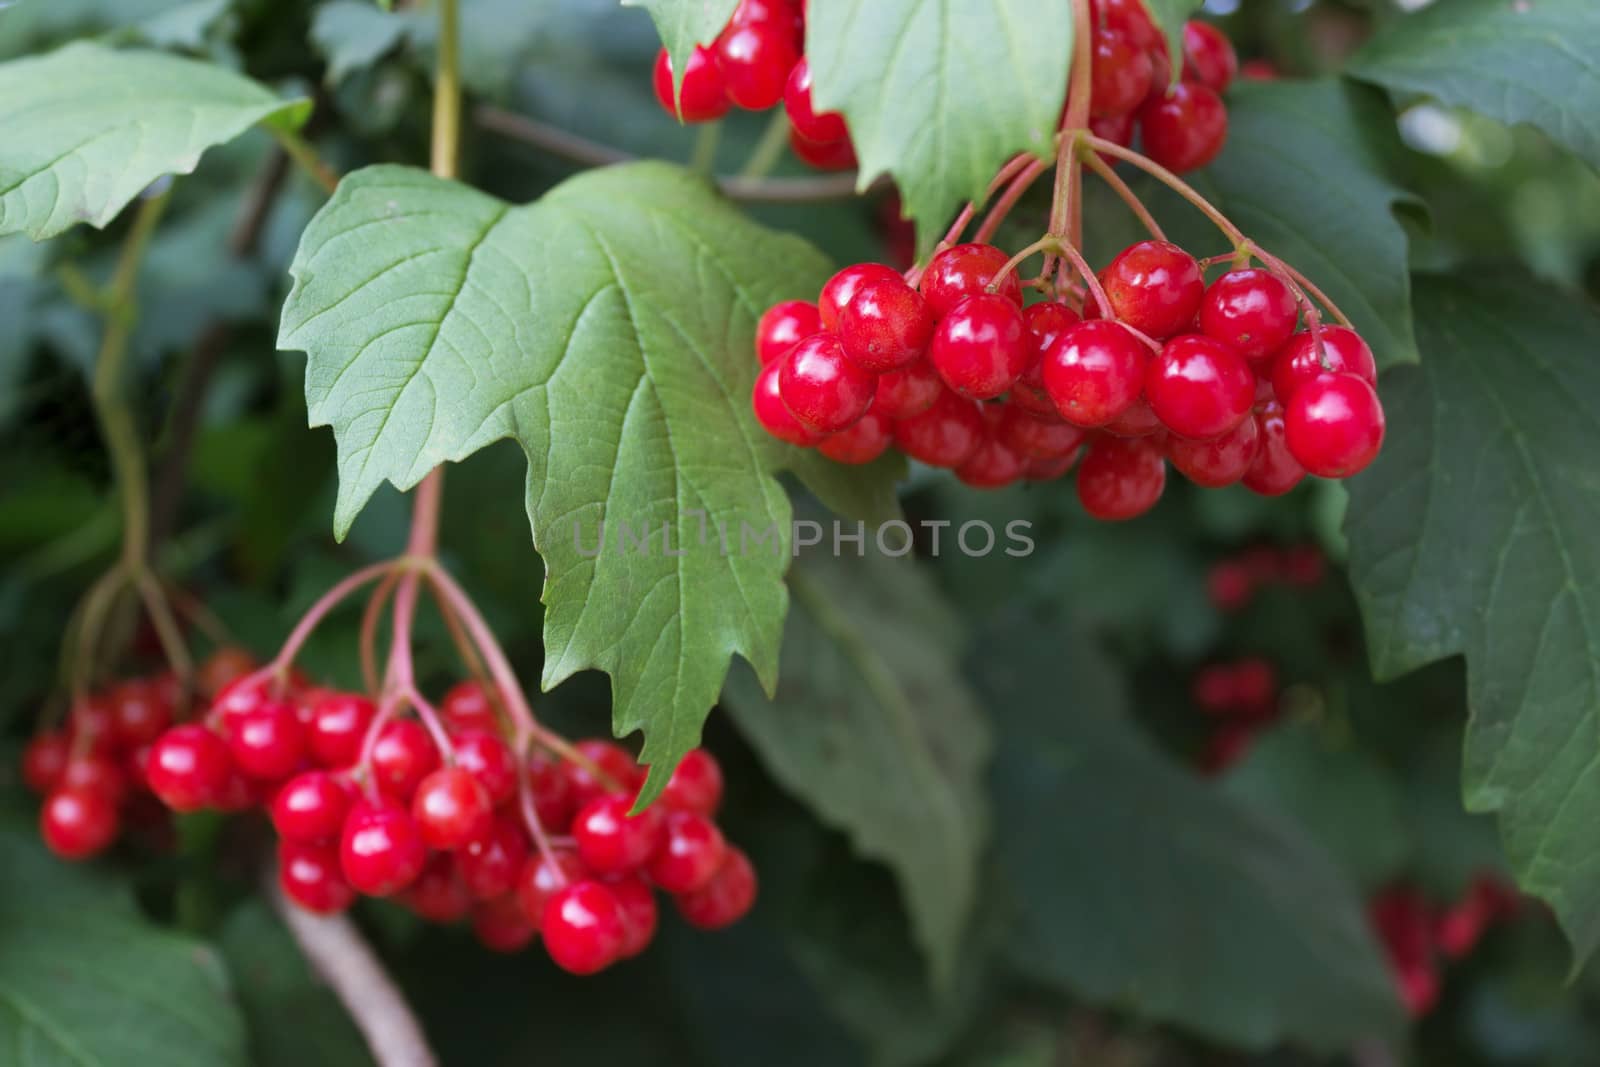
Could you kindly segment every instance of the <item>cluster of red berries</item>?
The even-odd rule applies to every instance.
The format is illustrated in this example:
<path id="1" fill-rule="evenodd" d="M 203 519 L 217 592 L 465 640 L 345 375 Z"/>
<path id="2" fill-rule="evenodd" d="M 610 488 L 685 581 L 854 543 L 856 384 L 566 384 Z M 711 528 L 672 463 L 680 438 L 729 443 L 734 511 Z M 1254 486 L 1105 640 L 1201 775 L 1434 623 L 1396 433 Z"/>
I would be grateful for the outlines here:
<path id="1" fill-rule="evenodd" d="M 1212 604 L 1222 611 L 1234 612 L 1244 609 L 1262 588 L 1280 584 L 1293 588 L 1311 588 L 1321 583 L 1326 573 L 1326 559 L 1320 548 L 1313 544 L 1304 544 L 1281 549 L 1273 546 L 1257 546 L 1216 562 L 1207 574 L 1207 591 Z"/>
<path id="2" fill-rule="evenodd" d="M 718 120 L 733 107 L 762 112 L 782 102 L 789 121 L 789 140 L 795 155 L 816 168 L 848 170 L 857 164 L 844 117 L 836 112 L 817 112 L 812 103 L 812 79 L 809 64 L 804 56 L 805 4 L 795 0 L 741 0 L 728 24 L 710 46 L 697 46 L 686 64 L 678 97 L 674 101 L 672 61 L 664 47 L 657 55 L 652 81 L 659 104 L 670 114 L 689 124 Z"/>
<path id="3" fill-rule="evenodd" d="M 1369 919 L 1382 941 L 1403 1002 L 1413 1018 L 1425 1015 L 1437 1004 L 1441 990 L 1442 961 L 1460 960 L 1470 954 L 1491 927 L 1512 917 L 1520 910 L 1521 899 L 1515 889 L 1495 874 L 1478 875 L 1458 901 L 1434 908 L 1418 889 L 1408 884 L 1396 884 L 1381 891 L 1368 904 Z"/>
<path id="4" fill-rule="evenodd" d="M 756 418 L 772 435 L 846 463 L 869 463 L 892 444 L 914 460 L 951 469 L 968 485 L 984 488 L 1063 475 L 1087 446 L 1077 477 L 1077 493 L 1089 514 L 1108 520 L 1130 519 L 1150 509 L 1163 494 L 1168 461 L 1199 486 L 1220 487 L 1240 483 L 1263 495 L 1285 494 L 1308 474 L 1342 479 L 1364 468 L 1377 455 L 1385 433 L 1372 352 L 1354 331 L 1337 326 L 1300 330 L 1297 299 L 1286 283 L 1268 269 L 1234 268 L 1207 285 L 1199 261 L 1175 245 L 1150 239 L 1125 248 L 1099 275 L 1109 309 L 1090 293 L 1078 309 L 1060 298 L 1023 306 L 1021 286 L 1004 252 L 988 244 L 962 244 L 935 254 L 916 288 L 892 268 L 870 262 L 846 267 L 825 284 L 817 302 L 787 301 L 768 310 L 757 327 L 756 352 L 763 366 L 752 396 Z"/>
<path id="5" fill-rule="evenodd" d="M 1090 129 L 1095 135 L 1127 147 L 1138 133 L 1144 155 L 1178 174 L 1204 166 L 1215 158 L 1225 143 L 1228 127 L 1227 111 L 1221 96 L 1239 72 L 1238 56 L 1225 34 L 1207 22 L 1189 21 L 1184 26 L 1181 80 L 1174 83 L 1166 38 L 1148 16 L 1142 0 L 1090 0 L 1093 25 L 1090 106 Z"/>
<path id="6" fill-rule="evenodd" d="M 1248 657 L 1232 662 L 1212 663 L 1202 668 L 1192 681 L 1192 700 L 1205 715 L 1216 721 L 1216 727 L 1199 756 L 1199 766 L 1206 774 L 1220 774 L 1243 758 L 1257 734 L 1276 719 L 1279 713 L 1279 684 L 1276 670 L 1270 662 L 1258 657 Z"/>

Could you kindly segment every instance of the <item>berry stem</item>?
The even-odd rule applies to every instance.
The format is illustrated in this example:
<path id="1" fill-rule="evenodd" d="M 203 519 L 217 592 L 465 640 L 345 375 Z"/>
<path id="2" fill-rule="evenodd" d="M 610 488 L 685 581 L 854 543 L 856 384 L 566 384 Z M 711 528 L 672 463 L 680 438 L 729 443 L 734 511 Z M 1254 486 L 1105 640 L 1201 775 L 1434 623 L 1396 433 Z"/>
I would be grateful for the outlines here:
<path id="1" fill-rule="evenodd" d="M 297 132 L 286 128 L 279 124 L 272 124 L 271 131 L 286 155 L 304 172 L 314 180 L 330 196 L 336 191 L 339 180 L 337 172 L 322 159 L 311 144 Z"/>
<path id="2" fill-rule="evenodd" d="M 1046 164 L 1037 160 L 1030 160 L 1027 165 L 1017 172 L 1011 179 L 1005 190 L 991 208 L 974 236 L 974 240 L 979 243 L 988 243 L 1020 199 L 1047 168 Z"/>
<path id="3" fill-rule="evenodd" d="M 1171 171 L 1137 152 L 1083 130 L 1072 130 L 1063 135 L 1097 151 L 1128 162 L 1152 175 L 1192 204 L 1220 229 L 1236 249 L 1243 249 L 1249 241 L 1239 228 L 1201 194 Z"/>
<path id="4" fill-rule="evenodd" d="M 136 577 L 137 589 L 165 657 L 186 692 L 193 675 L 193 663 L 184 642 L 181 628 L 159 581 L 151 570 L 144 567 Z"/>
<path id="5" fill-rule="evenodd" d="M 364 608 L 360 630 L 359 649 L 365 689 L 369 693 L 377 692 L 381 682 L 378 672 L 376 656 L 377 632 L 383 608 L 392 594 L 399 579 L 398 572 L 391 572 L 383 578 Z"/>
<path id="6" fill-rule="evenodd" d="M 706 177 L 713 175 L 722 126 L 721 121 L 702 124 L 695 141 L 689 162 L 690 171 Z"/>
<path id="7" fill-rule="evenodd" d="M 1154 239 L 1165 242 L 1167 237 L 1148 209 L 1131 188 L 1114 170 L 1111 166 L 1092 151 L 1084 150 L 1080 152 L 1081 162 L 1105 182 L 1129 208 Z"/>
<path id="8" fill-rule="evenodd" d="M 780 107 L 775 110 L 762 135 L 743 166 L 737 176 L 744 179 L 759 179 L 769 174 L 782 158 L 788 144 L 788 121 L 784 108 Z M 705 173 L 710 173 L 709 167 Z"/>
<path id="9" fill-rule="evenodd" d="M 1253 241 L 1246 241 L 1245 248 L 1247 252 L 1259 259 L 1294 288 L 1302 288 L 1331 313 L 1340 324 L 1348 328 L 1355 329 L 1354 324 L 1331 299 L 1304 275 L 1286 262 L 1267 252 Z"/>
<path id="10" fill-rule="evenodd" d="M 369 565 L 348 575 L 324 593 L 297 623 L 272 661 L 255 673 L 257 680 L 272 676 L 284 678 L 296 655 L 314 630 L 329 613 L 354 591 L 373 581 L 415 565 L 415 561 L 401 559 L 387 560 Z"/>
<path id="11" fill-rule="evenodd" d="M 1060 242 L 1056 236 L 1047 235 L 1018 252 L 1000 268 L 986 288 L 989 293 L 995 293 L 1007 277 L 1029 258 L 1041 252 L 1059 252 Z"/>
<path id="12" fill-rule="evenodd" d="M 519 810 L 525 825 L 538 851 L 546 864 L 553 871 L 562 887 L 566 885 L 565 873 L 557 859 L 549 837 L 538 814 L 537 807 L 533 799 L 528 745 L 524 744 L 516 747 Z"/>
<path id="13" fill-rule="evenodd" d="M 1057 170 L 1049 232 L 1065 239 L 1075 248 L 1082 243 L 1081 194 L 1081 167 L 1073 136 L 1062 137 L 1057 153 Z M 1087 127 L 1090 113 L 1092 62 L 1092 35 L 1089 0 L 1073 0 L 1073 53 L 1066 108 L 1065 124 L 1069 131 Z"/>

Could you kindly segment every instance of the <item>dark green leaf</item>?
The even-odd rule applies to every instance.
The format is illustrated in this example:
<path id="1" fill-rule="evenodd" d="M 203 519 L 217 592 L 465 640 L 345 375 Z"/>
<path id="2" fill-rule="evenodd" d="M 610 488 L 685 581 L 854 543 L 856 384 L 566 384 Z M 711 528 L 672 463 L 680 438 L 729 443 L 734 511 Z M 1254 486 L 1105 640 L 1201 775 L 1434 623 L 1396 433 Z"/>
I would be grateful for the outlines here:
<path id="1" fill-rule="evenodd" d="M 1476 276 L 1472 279 L 1418 277 L 1417 289 L 1424 369 L 1398 371 L 1383 380 L 1390 436 L 1375 466 L 1348 484 L 1352 576 L 1365 618 L 1374 672 L 1387 679 L 1449 655 L 1466 655 L 1471 715 L 1466 744 L 1464 792 L 1470 810 L 1497 813 L 1508 854 L 1522 886 L 1551 902 L 1582 960 L 1600 944 L 1600 855 L 1592 846 L 1592 829 L 1600 815 L 1600 750 L 1589 740 L 1600 721 L 1600 492 L 1594 473 L 1600 438 L 1594 355 L 1600 348 L 1600 317 L 1578 302 L 1524 279 Z"/>
<path id="2" fill-rule="evenodd" d="M 849 122 L 863 188 L 880 174 L 893 174 L 902 193 L 906 214 L 917 222 L 920 245 L 929 247 L 965 200 L 982 200 L 989 182 L 1005 161 L 1023 151 L 1050 156 L 1066 88 L 1072 47 L 1072 20 L 1069 0 L 812 0 L 808 8 L 807 53 L 812 65 L 816 108 L 843 111 Z"/>
<path id="3" fill-rule="evenodd" d="M 776 683 L 792 510 L 773 472 L 792 467 L 831 505 L 872 505 L 874 520 L 893 513 L 894 461 L 865 470 L 840 467 L 769 438 L 749 413 L 754 322 L 771 302 L 816 291 L 828 265 L 808 244 L 751 224 L 688 172 L 663 164 L 643 163 L 588 172 L 523 208 L 405 167 L 379 166 L 351 174 L 307 229 L 291 272 L 296 282 L 284 309 L 279 345 L 309 352 L 306 387 L 311 424 L 333 426 L 339 451 L 340 493 L 334 524 L 340 535 L 382 481 L 408 489 L 441 462 L 460 460 L 497 439 L 515 438 L 528 458 L 527 508 L 545 567 L 545 688 L 591 666 L 613 675 L 617 733 L 643 728 L 652 793 L 698 736 L 735 652 L 749 659 L 768 688 Z M 652 545 L 644 552 L 624 542 L 648 529 Z"/>
<path id="4" fill-rule="evenodd" d="M 1427 94 L 1447 104 L 1474 110 L 1504 123 L 1531 123 L 1594 165 L 1600 168 L 1600 68 L 1595 59 L 1600 41 L 1600 5 L 1586 0 L 1450 0 L 1391 21 L 1351 60 L 1351 73 L 1399 92 Z"/>
<path id="5" fill-rule="evenodd" d="M 709 45 L 729 22 L 740 0 L 622 0 L 623 6 L 642 7 L 648 11 L 671 58 L 675 92 L 680 87 L 688 59 L 697 45 Z"/>

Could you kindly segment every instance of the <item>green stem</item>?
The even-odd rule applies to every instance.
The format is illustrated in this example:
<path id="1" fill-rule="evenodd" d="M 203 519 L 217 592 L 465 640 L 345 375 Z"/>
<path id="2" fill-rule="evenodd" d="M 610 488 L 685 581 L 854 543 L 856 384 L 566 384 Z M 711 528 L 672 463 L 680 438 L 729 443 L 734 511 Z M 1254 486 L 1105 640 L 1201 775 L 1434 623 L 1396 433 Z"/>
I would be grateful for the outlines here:
<path id="1" fill-rule="evenodd" d="M 319 156 L 314 147 L 297 132 L 275 124 L 270 127 L 272 133 L 284 151 L 294 163 L 331 195 L 336 190 L 339 179 L 337 173 Z"/>
<path id="2" fill-rule="evenodd" d="M 461 91 L 459 60 L 459 21 L 458 0 L 440 0 L 438 14 L 438 63 L 435 88 L 432 130 L 431 169 L 436 176 L 453 179 L 458 176 L 460 147 Z"/>
<path id="3" fill-rule="evenodd" d="M 713 173 L 723 123 L 719 121 L 705 124 L 700 128 L 693 147 L 689 167 L 695 173 L 709 178 Z"/>
<path id="4" fill-rule="evenodd" d="M 760 178 L 770 173 L 782 158 L 788 144 L 788 121 L 785 111 L 778 107 L 738 176 L 745 178 Z"/>

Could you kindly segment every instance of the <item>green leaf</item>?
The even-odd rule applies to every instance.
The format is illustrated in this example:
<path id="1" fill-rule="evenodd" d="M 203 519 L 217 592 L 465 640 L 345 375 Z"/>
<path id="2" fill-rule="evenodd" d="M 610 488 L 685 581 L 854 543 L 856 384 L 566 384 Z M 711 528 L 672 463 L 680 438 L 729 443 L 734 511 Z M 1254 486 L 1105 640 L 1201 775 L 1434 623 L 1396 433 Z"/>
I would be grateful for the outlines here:
<path id="1" fill-rule="evenodd" d="M 7 133 L 0 141 L 0 233 L 25 232 L 36 241 L 51 237 L 82 220 L 101 228 L 153 181 L 165 174 L 192 172 L 204 149 L 231 140 L 259 121 L 297 125 L 309 114 L 308 101 L 283 101 L 263 86 L 218 66 L 154 52 L 110 50 L 94 44 L 74 44 L 48 55 L 0 63 L 0 125 Z"/>
<path id="2" fill-rule="evenodd" d="M 330 84 L 337 84 L 350 74 L 368 67 L 405 40 L 426 36 L 434 18 L 427 12 L 390 12 L 385 8 L 376 7 L 368 0 L 334 0 L 317 8 L 311 25 L 310 36 L 312 43 L 327 62 L 326 81 Z"/>
<path id="3" fill-rule="evenodd" d="M 5 1061 L 15 1067 L 123 1067 L 128 1064 L 160 1064 L 164 1067 L 245 1067 L 244 1028 L 218 957 L 207 945 L 157 929 L 139 916 L 129 895 L 84 867 L 64 865 L 42 849 L 32 828 L 10 821 L 0 827 L 0 945 L 0 1048 L 10 1049 Z"/>
<path id="4" fill-rule="evenodd" d="M 977 648 L 973 660 L 990 707 L 1000 720 L 1000 748 L 995 771 L 997 850 L 1017 914 L 1010 954 L 1025 973 L 1093 1001 L 1110 1003 L 1162 1022 L 1182 1024 L 1210 1037 L 1257 1049 L 1290 1039 L 1328 1050 L 1395 1028 L 1400 1014 L 1392 984 L 1355 890 L 1321 850 L 1278 819 L 1216 790 L 1157 754 L 1124 717 L 1126 694 L 1090 637 L 1052 617 L 1029 615 L 998 626 Z"/>
<path id="5" fill-rule="evenodd" d="M 1444 103 L 1472 110 L 1508 124 L 1531 123 L 1596 167 L 1600 167 L 1600 65 L 1595 64 L 1596 42 L 1600 42 L 1600 6 L 1589 0 L 1452 0 L 1391 21 L 1353 58 L 1349 72 L 1398 92 L 1427 94 Z"/>
<path id="6" fill-rule="evenodd" d="M 861 855 L 884 862 L 896 873 L 918 943 L 939 981 L 949 981 L 971 912 L 988 824 L 982 777 L 991 745 L 975 696 L 956 670 L 963 636 L 950 608 L 913 563 L 874 554 L 861 559 L 847 550 L 841 557 L 807 552 L 789 573 L 793 604 L 783 642 L 783 662 L 789 666 L 770 701 L 750 671 L 733 672 L 724 694 L 724 705 L 780 784 L 803 800 L 823 821 L 848 833 Z"/>
<path id="7" fill-rule="evenodd" d="M 1184 24 L 1202 8 L 1204 0 L 1142 0 L 1147 11 L 1165 37 L 1168 45 L 1168 53 L 1172 58 L 1172 76 L 1174 80 L 1181 78 L 1184 52 L 1182 40 Z"/>
<path id="8" fill-rule="evenodd" d="M 981 201 L 994 174 L 1020 151 L 1050 156 L 1065 94 L 1073 45 L 1070 0 L 812 0 L 808 8 L 807 41 L 817 108 L 845 113 L 859 160 L 861 189 L 886 172 L 896 177 L 907 216 L 916 220 L 920 245 L 927 249 L 966 200 Z"/>
<path id="9" fill-rule="evenodd" d="M 648 11 L 671 58 L 674 78 L 674 94 L 680 90 L 683 74 L 687 67 L 687 60 L 697 46 L 709 44 L 716 38 L 731 19 L 740 0 L 622 0 L 623 6 L 644 8 Z"/>
<path id="10" fill-rule="evenodd" d="M 1600 347 L 1600 315 L 1573 299 L 1522 278 L 1477 275 L 1472 278 L 1418 277 L 1416 288 L 1424 368 L 1385 375 L 1381 386 L 1390 416 L 1387 445 L 1371 469 L 1351 481 L 1347 518 L 1352 576 L 1365 620 L 1373 669 L 1380 678 L 1393 677 L 1448 655 L 1466 655 L 1471 718 L 1465 746 L 1464 793 L 1469 810 L 1497 813 L 1508 856 L 1522 886 L 1550 901 L 1582 961 L 1600 944 L 1600 854 L 1592 847 L 1592 829 L 1600 815 L 1600 750 L 1591 740 L 1600 723 L 1600 484 L 1594 476 L 1600 429 L 1594 354 Z"/>
<path id="11" fill-rule="evenodd" d="M 674 166 L 644 163 L 587 172 L 522 208 L 413 169 L 381 165 L 351 174 L 307 228 L 291 271 L 295 283 L 284 309 L 279 345 L 308 352 L 306 388 L 311 425 L 334 427 L 341 478 L 334 528 L 341 535 L 384 480 L 407 490 L 435 467 L 505 438 L 517 439 L 528 459 L 527 510 L 546 567 L 544 687 L 593 666 L 613 675 L 617 734 L 644 728 L 651 797 L 698 735 L 735 652 L 747 657 L 769 689 L 774 683 L 787 596 L 781 580 L 789 558 L 791 505 L 772 473 L 792 468 L 830 505 L 870 502 L 892 516 L 892 482 L 903 465 L 888 459 L 867 470 L 845 468 L 776 441 L 760 430 L 749 410 L 754 322 L 776 300 L 815 293 L 829 266 L 809 245 L 747 221 L 702 181 Z M 628 540 L 649 528 L 652 546 L 643 554 Z M 670 555 L 661 535 L 671 522 Z"/>

